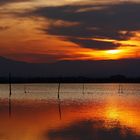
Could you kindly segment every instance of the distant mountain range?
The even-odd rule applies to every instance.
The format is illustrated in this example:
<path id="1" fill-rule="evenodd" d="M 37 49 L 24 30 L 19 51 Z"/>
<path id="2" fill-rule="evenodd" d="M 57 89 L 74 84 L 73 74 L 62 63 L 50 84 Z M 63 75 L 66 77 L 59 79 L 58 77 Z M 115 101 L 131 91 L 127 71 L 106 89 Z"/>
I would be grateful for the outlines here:
<path id="1" fill-rule="evenodd" d="M 0 77 L 3 77 L 8 76 L 8 73 L 11 72 L 13 76 L 22 77 L 81 77 L 79 76 L 86 77 L 108 77 L 114 75 L 124 75 L 130 77 L 140 77 L 140 59 L 136 59 L 132 60 L 133 59 L 119 60 L 99 61 L 61 61 L 54 63 L 38 63 L 36 64 L 32 63 L 28 63 L 15 61 L 2 57 L 0 57 Z"/>

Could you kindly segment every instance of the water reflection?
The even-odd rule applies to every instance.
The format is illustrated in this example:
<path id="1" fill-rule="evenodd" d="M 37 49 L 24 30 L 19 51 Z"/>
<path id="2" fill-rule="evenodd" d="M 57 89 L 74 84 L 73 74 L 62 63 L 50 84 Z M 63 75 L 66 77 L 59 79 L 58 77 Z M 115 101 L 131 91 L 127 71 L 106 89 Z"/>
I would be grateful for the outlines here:
<path id="1" fill-rule="evenodd" d="M 11 98 L 9 98 L 9 117 L 11 117 L 12 113 L 12 105 Z"/>
<path id="2" fill-rule="evenodd" d="M 62 119 L 62 114 L 61 105 L 61 101 L 62 100 L 58 99 L 58 107 L 60 120 Z"/>
<path id="3" fill-rule="evenodd" d="M 106 123 L 104 121 L 100 120 L 81 120 L 83 121 L 76 122 L 65 127 L 64 128 L 51 130 L 48 132 L 44 133 L 44 140 L 49 138 L 49 140 L 138 140 L 140 139 L 140 135 L 137 135 L 132 129 L 125 126 L 121 126 L 119 123 L 119 122 L 113 127 L 110 128 L 106 127 Z"/>
<path id="4" fill-rule="evenodd" d="M 21 88 L 25 98 L 15 98 L 16 91 L 12 93 L 12 98 L 6 99 L 0 98 L 0 140 L 6 139 L 9 140 L 73 140 L 129 140 L 140 140 L 140 114 L 139 110 L 140 106 L 140 101 L 139 94 L 132 92 L 136 94 L 127 94 L 124 90 L 129 85 L 123 85 L 123 93 L 119 95 L 118 91 L 110 93 L 103 93 L 107 87 L 109 89 L 109 85 L 101 85 L 103 89 L 101 91 L 101 87 L 96 87 L 100 89 L 101 93 L 93 92 L 93 94 L 87 92 L 88 89 L 86 84 L 86 88 L 84 90 L 84 97 L 81 91 L 76 93 L 64 93 L 62 89 L 58 99 L 58 93 L 57 89 L 55 95 L 50 93 L 42 93 L 30 94 L 32 93 L 24 94 L 24 88 Z M 44 98 L 39 98 L 39 96 L 47 96 L 48 99 Z M 118 89 L 118 85 L 115 85 L 116 89 Z M 58 84 L 55 88 L 58 89 Z"/>

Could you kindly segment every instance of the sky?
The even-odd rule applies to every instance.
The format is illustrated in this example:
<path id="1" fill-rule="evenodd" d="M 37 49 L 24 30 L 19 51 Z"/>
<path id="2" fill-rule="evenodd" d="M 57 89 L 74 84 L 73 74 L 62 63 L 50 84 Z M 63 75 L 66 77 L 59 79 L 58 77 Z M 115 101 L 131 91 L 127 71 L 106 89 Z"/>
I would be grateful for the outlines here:
<path id="1" fill-rule="evenodd" d="M 72 0 L 0 0 L 0 56 L 1 56 L 15 60 L 20 61 L 37 63 L 48 62 L 55 62 L 65 60 L 107 60 L 130 59 L 139 59 L 140 57 L 140 0 Z"/>

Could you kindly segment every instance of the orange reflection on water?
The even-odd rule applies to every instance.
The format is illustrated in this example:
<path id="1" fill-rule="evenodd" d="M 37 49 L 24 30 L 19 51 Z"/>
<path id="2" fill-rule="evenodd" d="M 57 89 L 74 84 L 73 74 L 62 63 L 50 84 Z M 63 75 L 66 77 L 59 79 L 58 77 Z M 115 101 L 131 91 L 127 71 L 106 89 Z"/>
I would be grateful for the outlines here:
<path id="1" fill-rule="evenodd" d="M 38 140 L 42 139 L 44 133 L 49 134 L 51 130 L 60 130 L 68 127 L 79 122 L 84 122 L 88 121 L 92 126 L 92 122 L 103 122 L 103 124 L 95 129 L 99 129 L 99 128 L 107 130 L 115 127 L 119 125 L 120 127 L 134 130 L 135 133 L 139 135 L 140 133 L 140 120 L 139 116 L 140 116 L 139 110 L 140 104 L 139 99 L 131 97 L 126 99 L 115 95 L 112 97 L 106 97 L 104 100 L 100 101 L 94 99 L 92 100 L 87 100 L 83 102 L 76 100 L 77 101 L 70 100 L 56 101 L 58 100 L 46 101 L 34 101 L 30 100 L 20 101 L 13 100 L 11 103 L 11 116 L 9 119 L 8 110 L 8 103 L 4 101 L 0 103 L 1 105 L 0 116 L 0 138 L 6 138 L 12 140 Z M 49 137 L 44 139 L 50 140 Z"/>

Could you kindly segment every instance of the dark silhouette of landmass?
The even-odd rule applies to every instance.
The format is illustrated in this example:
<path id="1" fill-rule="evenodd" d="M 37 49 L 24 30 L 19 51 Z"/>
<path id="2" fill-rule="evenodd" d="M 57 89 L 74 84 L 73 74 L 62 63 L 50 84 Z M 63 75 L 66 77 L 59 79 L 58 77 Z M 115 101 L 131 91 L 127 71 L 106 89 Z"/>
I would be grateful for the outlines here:
<path id="1" fill-rule="evenodd" d="M 34 77 L 30 78 L 22 77 L 13 77 L 11 81 L 13 83 L 140 83 L 140 78 L 128 78 L 124 76 L 118 75 L 114 76 L 113 76 L 106 78 L 97 78 L 81 77 Z M 9 78 L 4 77 L 0 77 L 0 83 L 9 83 Z"/>
<path id="2" fill-rule="evenodd" d="M 61 61 L 54 63 L 28 63 L 15 61 L 1 57 L 0 58 L 0 82 L 3 83 L 8 83 L 8 79 L 9 71 L 12 75 L 12 82 L 22 83 L 25 82 L 33 82 L 31 83 L 38 82 L 51 82 L 49 83 L 58 82 L 67 82 L 65 83 L 72 82 L 140 82 L 140 59 L 129 59 L 119 60 L 99 61 Z"/>

